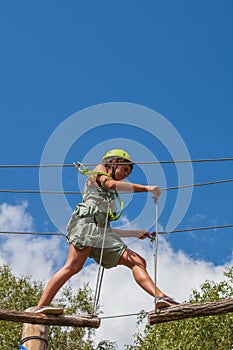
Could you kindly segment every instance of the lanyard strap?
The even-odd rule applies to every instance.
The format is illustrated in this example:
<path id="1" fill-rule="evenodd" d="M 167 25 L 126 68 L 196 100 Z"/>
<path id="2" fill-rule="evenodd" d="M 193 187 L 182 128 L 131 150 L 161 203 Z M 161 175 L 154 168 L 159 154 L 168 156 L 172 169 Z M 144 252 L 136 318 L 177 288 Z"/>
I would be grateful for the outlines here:
<path id="1" fill-rule="evenodd" d="M 91 170 L 79 162 L 76 164 L 77 163 L 73 163 L 73 164 L 80 174 L 87 176 L 90 179 L 95 182 L 96 180 L 96 178 L 92 175 L 104 175 L 108 177 L 110 179 L 112 179 L 112 177 L 108 174 L 104 172 L 96 171 Z M 122 214 L 124 208 L 124 204 L 119 195 L 117 191 L 115 189 L 115 194 L 120 206 L 120 209 L 118 214 L 112 212 L 111 208 L 110 208 L 109 212 L 109 216 L 113 222 L 119 219 Z"/>

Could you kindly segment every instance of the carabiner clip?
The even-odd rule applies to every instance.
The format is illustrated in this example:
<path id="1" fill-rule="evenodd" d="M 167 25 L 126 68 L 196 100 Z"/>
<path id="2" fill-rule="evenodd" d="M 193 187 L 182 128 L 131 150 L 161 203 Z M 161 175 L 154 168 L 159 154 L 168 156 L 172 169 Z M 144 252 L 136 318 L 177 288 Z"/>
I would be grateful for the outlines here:
<path id="1" fill-rule="evenodd" d="M 83 164 L 79 162 L 75 163 L 73 161 L 73 164 L 78 171 L 80 167 L 84 168 L 84 165 Z"/>

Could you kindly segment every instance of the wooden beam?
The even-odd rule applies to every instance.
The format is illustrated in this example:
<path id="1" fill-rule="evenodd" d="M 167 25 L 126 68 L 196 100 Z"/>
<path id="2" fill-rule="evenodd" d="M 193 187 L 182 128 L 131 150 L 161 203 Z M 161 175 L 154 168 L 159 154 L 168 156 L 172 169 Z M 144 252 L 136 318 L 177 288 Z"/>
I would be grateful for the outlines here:
<path id="1" fill-rule="evenodd" d="M 214 315 L 223 314 L 233 312 L 233 298 L 231 299 L 221 300 L 213 302 L 208 302 L 193 304 L 192 303 L 188 304 L 182 304 L 177 306 L 169 307 L 156 311 L 151 311 L 148 315 L 148 321 L 149 325 L 157 324 L 159 323 L 166 322 L 188 318 L 199 317 Z"/>
<path id="2" fill-rule="evenodd" d="M 11 310 L 0 309 L 0 320 L 2 320 L 14 322 L 18 322 L 34 324 L 55 325 L 62 326 L 83 327 L 98 328 L 100 325 L 100 320 L 97 316 L 85 315 L 68 316 L 60 315 L 47 315 L 40 313 L 26 312 Z"/>

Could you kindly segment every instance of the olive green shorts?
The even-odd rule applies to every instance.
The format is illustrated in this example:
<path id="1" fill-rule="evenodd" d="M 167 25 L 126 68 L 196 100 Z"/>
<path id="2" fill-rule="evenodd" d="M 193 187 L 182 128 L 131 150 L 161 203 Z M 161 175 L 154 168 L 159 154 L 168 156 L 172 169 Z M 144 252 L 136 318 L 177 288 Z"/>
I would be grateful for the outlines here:
<path id="1" fill-rule="evenodd" d="M 111 232 L 108 231 L 105 238 L 104 247 L 103 251 L 102 264 L 101 265 L 105 268 L 111 268 L 117 266 L 122 255 L 126 249 L 127 247 L 121 240 L 119 235 L 115 233 Z M 98 263 L 99 263 L 101 253 L 102 239 L 98 241 L 98 246 L 91 249 L 90 256 L 92 258 Z M 101 242 L 101 247 L 100 245 Z"/>
<path id="2" fill-rule="evenodd" d="M 80 209 L 84 210 L 87 207 L 83 204 L 77 207 L 72 216 L 68 224 L 67 229 L 67 234 L 66 236 L 69 243 L 74 245 L 78 249 L 82 250 L 86 247 L 92 247 L 90 254 L 90 257 L 94 259 L 98 263 L 99 263 L 103 241 L 104 232 L 104 228 L 100 228 L 94 220 L 94 216 L 80 217 Z M 119 235 L 111 231 L 110 227 L 108 226 L 105 239 L 104 246 L 102 261 L 101 265 L 105 268 L 111 268 L 117 266 L 122 255 L 127 247 L 121 239 Z M 93 213 L 95 210 L 93 208 Z M 87 209 L 90 211 L 90 208 Z"/>
<path id="3" fill-rule="evenodd" d="M 90 245 L 92 248 L 89 256 L 95 260 L 98 264 L 100 261 L 100 257 L 102 248 L 103 240 L 103 232 L 99 235 L 95 235 L 95 231 L 99 231 L 97 227 L 93 227 L 93 224 L 85 224 L 86 228 L 84 232 L 84 225 L 82 225 L 82 234 L 85 232 L 89 233 L 86 237 L 81 234 L 81 238 L 78 234 L 67 235 L 67 238 L 70 244 L 73 244 L 76 248 L 81 250 Z M 118 265 L 120 259 L 127 247 L 121 239 L 119 235 L 108 230 L 106 234 L 101 265 L 105 268 L 109 269 Z M 90 232 L 92 235 L 90 239 Z"/>

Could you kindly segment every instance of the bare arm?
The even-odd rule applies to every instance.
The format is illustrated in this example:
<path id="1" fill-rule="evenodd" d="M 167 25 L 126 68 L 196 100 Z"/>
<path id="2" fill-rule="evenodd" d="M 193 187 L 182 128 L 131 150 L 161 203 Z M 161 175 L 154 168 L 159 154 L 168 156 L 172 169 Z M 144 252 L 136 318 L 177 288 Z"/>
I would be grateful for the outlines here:
<path id="1" fill-rule="evenodd" d="M 122 229 L 111 228 L 112 232 L 117 233 L 119 236 L 124 237 L 136 237 L 140 239 L 143 239 L 147 237 L 151 238 L 151 234 L 148 231 L 144 230 L 120 230 Z"/>
<path id="2" fill-rule="evenodd" d="M 156 201 L 158 199 L 161 193 L 161 192 L 158 186 L 151 186 L 139 184 L 132 183 L 123 181 L 119 181 L 111 179 L 104 175 L 98 175 L 97 178 L 100 183 L 104 184 L 105 187 L 111 190 L 115 190 L 125 192 L 151 192 Z M 102 165 L 98 165 L 95 170 L 98 171 L 105 171 L 105 169 Z"/>
<path id="3" fill-rule="evenodd" d="M 111 179 L 107 179 L 105 183 L 105 187 L 111 190 L 114 190 L 126 192 L 152 192 L 153 196 L 155 199 L 156 201 L 159 197 L 161 192 L 158 186 L 152 186 L 137 184 L 128 182 L 112 180 Z"/>

